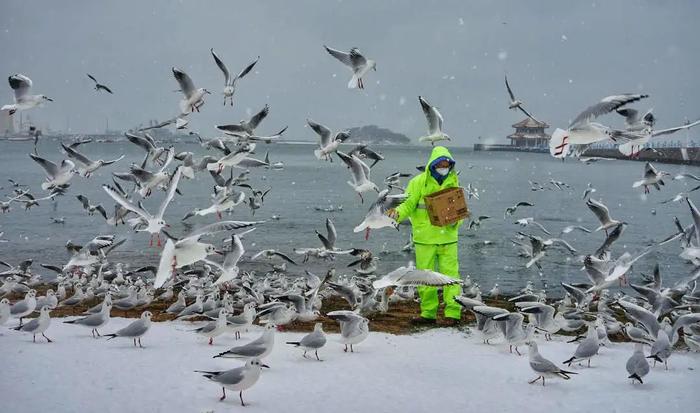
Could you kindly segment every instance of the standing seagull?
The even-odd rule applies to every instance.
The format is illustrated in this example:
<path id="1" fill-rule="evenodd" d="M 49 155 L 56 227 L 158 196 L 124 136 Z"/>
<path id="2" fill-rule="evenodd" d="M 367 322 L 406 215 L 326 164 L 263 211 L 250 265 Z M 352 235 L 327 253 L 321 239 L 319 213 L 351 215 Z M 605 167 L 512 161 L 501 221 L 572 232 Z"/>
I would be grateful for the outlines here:
<path id="1" fill-rule="evenodd" d="M 143 348 L 140 339 L 150 329 L 151 323 L 152 313 L 148 311 L 144 311 L 139 319 L 132 322 L 130 324 L 114 333 L 105 335 L 110 340 L 117 337 L 129 338 L 133 339 L 134 348 L 136 347 L 137 339 L 139 347 Z"/>
<path id="2" fill-rule="evenodd" d="M 530 385 L 542 378 L 542 386 L 545 386 L 545 377 L 553 378 L 557 377 L 562 378 L 565 380 L 569 380 L 571 375 L 577 373 L 564 370 L 555 365 L 554 363 L 543 357 L 538 351 L 537 343 L 531 340 L 528 344 L 529 348 L 529 354 L 528 352 L 530 366 L 539 376 L 533 380 L 529 381 Z"/>
<path id="3" fill-rule="evenodd" d="M 91 160 L 73 148 L 65 145 L 62 142 L 61 145 L 65 151 L 69 158 L 75 159 L 79 163 L 84 166 L 78 169 L 79 173 L 86 178 L 89 178 L 92 173 L 103 166 L 110 165 L 124 158 L 124 155 L 112 160 L 106 161 L 102 159 L 99 159 L 96 161 Z"/>
<path id="4" fill-rule="evenodd" d="M 217 65 L 224 74 L 225 82 L 225 86 L 223 90 L 224 100 L 224 107 L 228 98 L 230 104 L 233 108 L 234 100 L 234 95 L 237 81 L 247 75 L 251 71 L 258 61 L 260 57 L 258 56 L 256 60 L 251 63 L 246 67 L 237 75 L 232 79 L 226 66 L 223 62 L 217 55 L 212 48 L 210 51 Z"/>
<path id="5" fill-rule="evenodd" d="M 303 349 L 304 350 L 303 357 L 307 359 L 306 355 L 308 351 L 313 351 L 318 361 L 322 361 L 318 355 L 318 349 L 322 348 L 326 343 L 326 337 L 323 331 L 322 323 L 318 322 L 320 323 L 315 323 L 313 331 L 305 336 L 298 342 L 287 342 L 286 344 L 294 345 Z"/>
<path id="6" fill-rule="evenodd" d="M 369 334 L 369 320 L 354 312 L 345 310 L 339 310 L 328 313 L 327 316 L 339 322 L 341 335 L 340 342 L 345 345 L 344 353 L 348 351 L 348 345 L 350 348 L 350 352 L 354 352 L 353 345 L 358 344 L 366 339 Z"/>
<path id="7" fill-rule="evenodd" d="M 505 83 L 508 93 L 510 97 L 509 109 L 517 109 L 524 113 L 526 116 L 534 121 L 539 123 L 539 121 L 533 117 L 530 113 L 525 110 L 523 106 L 522 106 L 524 102 L 520 100 L 516 99 L 512 90 L 508 83 L 507 74 L 505 77 Z M 544 386 L 544 381 L 543 384 Z"/>
<path id="8" fill-rule="evenodd" d="M 242 406 L 245 406 L 242 396 L 242 392 L 253 386 L 259 379 L 262 367 L 269 368 L 264 363 L 263 365 L 259 359 L 255 358 L 247 361 L 244 366 L 225 371 L 195 371 L 203 374 L 204 377 L 222 386 L 223 394 L 219 400 L 222 401 L 226 398 L 225 388 L 239 392 L 239 396 Z"/>
<path id="9" fill-rule="evenodd" d="M 195 111 L 199 112 L 199 108 L 204 105 L 204 94 L 211 94 L 206 88 L 196 88 L 191 78 L 183 71 L 173 66 L 172 72 L 180 87 L 180 91 L 184 94 L 184 98 L 180 102 L 180 111 L 183 116 Z"/>
<path id="10" fill-rule="evenodd" d="M 633 355 L 629 358 L 626 364 L 626 369 L 629 374 L 628 378 L 632 379 L 633 384 L 636 379 L 640 384 L 644 384 L 643 383 L 642 377 L 646 376 L 650 369 L 647 359 L 644 355 L 643 344 L 638 342 L 634 346 L 634 351 Z"/>
<path id="11" fill-rule="evenodd" d="M 360 52 L 358 48 L 352 48 L 349 53 L 330 48 L 324 45 L 326 51 L 338 60 L 350 68 L 353 73 L 352 77 L 348 84 L 347 88 L 355 88 L 364 89 L 363 77 L 370 69 L 376 71 L 376 63 L 374 60 L 366 59 Z"/>
<path id="12" fill-rule="evenodd" d="M 48 306 L 43 306 L 41 308 L 39 317 L 30 321 L 22 326 L 19 326 L 13 329 L 18 331 L 27 332 L 33 334 L 33 342 L 36 342 L 36 335 L 40 334 L 50 343 L 53 341 L 43 334 L 48 329 L 51 320 L 49 315 L 50 309 Z"/>
<path id="13" fill-rule="evenodd" d="M 99 92 L 101 90 L 103 90 L 111 94 L 113 94 L 112 90 L 105 85 L 99 83 L 96 78 L 91 75 L 88 72 L 87 76 L 95 83 L 95 85 L 94 89 Z"/>
<path id="14" fill-rule="evenodd" d="M 419 96 L 419 101 L 428 124 L 428 135 L 419 138 L 419 142 L 430 142 L 432 146 L 439 141 L 446 140 L 451 141 L 450 137 L 442 131 L 443 123 L 443 118 L 437 108 L 431 105 L 421 96 Z"/>
<path id="15" fill-rule="evenodd" d="M 41 105 L 46 101 L 52 101 L 54 100 L 42 94 L 38 95 L 30 95 L 29 93 L 32 86 L 32 80 L 23 74 L 15 74 L 8 77 L 8 81 L 15 94 L 15 103 L 2 106 L 1 110 L 5 110 L 9 111 L 9 115 L 13 115 L 18 110 L 27 110 Z"/>

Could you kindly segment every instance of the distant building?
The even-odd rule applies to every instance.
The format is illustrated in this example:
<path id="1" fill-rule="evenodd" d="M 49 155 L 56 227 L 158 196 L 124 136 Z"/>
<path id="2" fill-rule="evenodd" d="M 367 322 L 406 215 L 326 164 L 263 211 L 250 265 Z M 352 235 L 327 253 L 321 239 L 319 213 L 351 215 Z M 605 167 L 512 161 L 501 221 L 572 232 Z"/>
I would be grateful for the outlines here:
<path id="1" fill-rule="evenodd" d="M 13 117 L 9 115 L 9 111 L 0 111 L 0 133 L 5 136 L 9 135 L 13 135 L 15 132 Z"/>
<path id="2" fill-rule="evenodd" d="M 511 146 L 522 147 L 547 147 L 550 137 L 544 130 L 550 126 L 543 122 L 535 121 L 529 117 L 511 126 L 515 128 L 515 132 L 507 137 L 511 141 Z"/>

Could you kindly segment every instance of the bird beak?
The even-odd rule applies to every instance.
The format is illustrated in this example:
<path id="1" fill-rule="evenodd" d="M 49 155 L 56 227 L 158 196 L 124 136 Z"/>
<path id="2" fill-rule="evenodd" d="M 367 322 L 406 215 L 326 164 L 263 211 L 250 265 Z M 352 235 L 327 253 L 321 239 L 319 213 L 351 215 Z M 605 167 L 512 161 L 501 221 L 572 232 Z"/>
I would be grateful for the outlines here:
<path id="1" fill-rule="evenodd" d="M 217 250 L 214 252 L 220 255 L 224 255 L 223 251 L 219 250 Z"/>
<path id="2" fill-rule="evenodd" d="M 261 367 L 264 368 L 268 368 L 268 369 L 271 367 L 267 366 L 269 365 L 261 364 Z"/>
<path id="3" fill-rule="evenodd" d="M 205 89 L 206 90 L 204 90 L 206 94 L 211 94 L 211 92 Z"/>
<path id="4" fill-rule="evenodd" d="M 54 100 L 51 98 L 46 97 L 46 100 L 53 102 Z"/>

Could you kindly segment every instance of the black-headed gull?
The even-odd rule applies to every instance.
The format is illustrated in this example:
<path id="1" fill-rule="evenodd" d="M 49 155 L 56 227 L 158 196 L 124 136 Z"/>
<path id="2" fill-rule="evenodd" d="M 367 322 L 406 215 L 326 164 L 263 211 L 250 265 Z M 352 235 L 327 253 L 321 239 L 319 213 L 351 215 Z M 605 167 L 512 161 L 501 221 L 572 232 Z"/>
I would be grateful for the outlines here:
<path id="1" fill-rule="evenodd" d="M 36 95 L 30 95 L 29 93 L 32 86 L 32 80 L 23 74 L 15 74 L 8 77 L 8 81 L 11 87 L 14 91 L 14 97 L 15 103 L 2 106 L 1 110 L 7 110 L 11 116 L 18 110 L 27 110 L 41 105 L 47 101 L 52 101 L 54 100 L 42 94 Z"/>
<path id="2" fill-rule="evenodd" d="M 358 48 L 352 48 L 348 53 L 333 49 L 324 45 L 325 50 L 332 56 L 347 66 L 354 73 L 348 84 L 347 88 L 355 88 L 364 89 L 364 85 L 363 78 L 368 71 L 372 70 L 376 71 L 376 62 L 370 59 L 366 59 L 360 52 Z"/>
<path id="3" fill-rule="evenodd" d="M 225 64 L 214 51 L 212 47 L 210 51 L 217 65 L 224 74 L 225 82 L 223 91 L 224 99 L 224 107 L 228 99 L 232 108 L 234 104 L 234 97 L 237 81 L 247 75 L 251 71 L 258 61 L 260 57 L 259 56 L 234 77 L 232 78 Z"/>

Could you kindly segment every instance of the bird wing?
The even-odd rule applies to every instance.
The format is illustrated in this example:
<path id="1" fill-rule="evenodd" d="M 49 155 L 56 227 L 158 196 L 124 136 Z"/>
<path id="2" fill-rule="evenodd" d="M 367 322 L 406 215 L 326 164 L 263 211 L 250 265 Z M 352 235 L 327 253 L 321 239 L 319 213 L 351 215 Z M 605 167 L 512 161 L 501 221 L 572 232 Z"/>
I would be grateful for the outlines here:
<path id="1" fill-rule="evenodd" d="M 257 63 L 259 61 L 260 57 L 258 56 L 254 61 L 247 66 L 233 79 L 233 83 L 247 75 L 253 68 Z"/>
<path id="2" fill-rule="evenodd" d="M 61 143 L 61 145 L 68 156 L 69 157 L 74 159 L 86 166 L 92 163 L 92 161 L 85 156 L 69 146 L 64 145 L 66 144 Z"/>
<path id="3" fill-rule="evenodd" d="M 428 130 L 430 134 L 434 134 L 441 131 L 442 125 L 443 120 L 441 115 L 437 109 L 429 104 L 423 97 L 419 96 L 419 100 L 424 114 L 428 123 Z"/>
<path id="4" fill-rule="evenodd" d="M 170 182 L 167 194 L 165 198 L 161 204 L 156 216 L 159 219 L 163 219 L 163 216 L 167 207 L 172 200 L 175 194 L 181 175 L 181 169 L 182 168 L 178 167 L 175 172 Z"/>
<path id="5" fill-rule="evenodd" d="M 249 120 L 248 125 L 251 129 L 255 129 L 268 114 L 269 112 L 269 105 L 266 104 L 264 108 L 262 109 L 257 113 Z"/>
<path id="6" fill-rule="evenodd" d="M 82 203 L 82 207 L 85 209 L 88 209 L 89 207 L 89 202 L 88 198 L 83 195 L 77 195 L 76 198 Z"/>
<path id="7" fill-rule="evenodd" d="M 46 172 L 49 177 L 55 177 L 59 172 L 58 166 L 54 163 L 46 159 L 37 156 L 32 154 L 28 155 L 43 168 Z"/>
<path id="8" fill-rule="evenodd" d="M 326 147 L 330 143 L 331 139 L 331 130 L 325 126 L 321 124 L 315 122 L 307 118 L 307 123 L 315 133 L 319 135 L 320 139 L 320 144 L 321 148 Z"/>
<path id="9" fill-rule="evenodd" d="M 510 97 L 511 101 L 515 101 L 516 99 L 512 90 L 508 82 L 507 75 L 505 75 L 505 83 L 508 93 Z"/>
<path id="10" fill-rule="evenodd" d="M 223 73 L 225 78 L 225 85 L 229 85 L 230 79 L 230 75 L 228 70 L 226 66 L 223 61 L 219 58 L 212 48 L 211 47 L 210 51 L 216 63 L 219 68 Z"/>
<path id="11" fill-rule="evenodd" d="M 398 286 L 438 286 L 458 284 L 460 281 L 443 274 L 434 271 L 418 269 L 413 269 L 407 271 L 395 281 Z"/>
<path id="12" fill-rule="evenodd" d="M 344 64 L 352 68 L 353 64 L 349 53 L 347 53 L 334 49 L 328 47 L 324 45 L 324 47 L 328 53 Z"/>
<path id="13" fill-rule="evenodd" d="M 190 98 L 192 94 L 195 90 L 195 87 L 190 77 L 186 73 L 179 69 L 173 66 L 172 70 L 173 74 L 179 85 L 181 90 L 186 97 Z"/>
<path id="14" fill-rule="evenodd" d="M 120 193 L 115 189 L 109 185 L 103 184 L 102 186 L 106 193 L 116 201 L 120 205 L 124 208 L 135 213 L 140 216 L 148 220 L 152 218 L 151 214 L 147 211 L 139 206 L 136 206 L 130 202 Z"/>
<path id="15" fill-rule="evenodd" d="M 350 50 L 349 57 L 352 66 L 354 70 L 356 70 L 366 65 L 367 61 L 365 57 L 361 54 L 358 48 L 353 48 Z"/>
<path id="16" fill-rule="evenodd" d="M 283 253 L 277 251 L 273 251 L 273 255 L 277 256 L 290 263 L 294 265 L 297 265 L 297 263 L 288 256 Z"/>
<path id="17" fill-rule="evenodd" d="M 88 73 L 87 76 L 97 84 L 98 82 L 95 77 L 94 77 Z"/>
<path id="18" fill-rule="evenodd" d="M 621 95 L 614 95 L 605 97 L 599 102 L 587 108 L 583 111 L 573 120 L 569 126 L 569 129 L 582 125 L 597 117 L 611 112 L 629 103 L 637 101 L 648 97 L 650 95 L 642 94 L 623 94 Z"/>
<path id="19" fill-rule="evenodd" d="M 234 234 L 231 239 L 231 250 L 226 255 L 223 262 L 223 268 L 229 269 L 235 267 L 237 263 L 243 255 L 245 251 L 244 247 L 240 238 L 238 235 Z"/>
<path id="20" fill-rule="evenodd" d="M 334 224 L 330 218 L 326 218 L 326 228 L 328 236 L 327 239 L 331 246 L 334 246 L 337 238 L 337 233 Z"/>
<path id="21" fill-rule="evenodd" d="M 152 141 L 146 138 L 135 135 L 129 133 L 125 133 L 126 138 L 132 143 L 140 147 L 147 152 L 155 150 L 155 146 Z"/>
<path id="22" fill-rule="evenodd" d="M 20 74 L 16 74 L 9 76 L 8 80 L 11 88 L 14 90 L 16 100 L 20 99 L 29 93 L 32 83 L 31 79 L 24 75 Z"/>
<path id="23" fill-rule="evenodd" d="M 223 221 L 210 224 L 195 230 L 190 233 L 181 240 L 183 242 L 195 240 L 204 235 L 212 234 L 217 232 L 234 230 L 249 227 L 261 223 L 260 221 Z"/>
<path id="24" fill-rule="evenodd" d="M 589 208 L 599 220 L 603 224 L 610 221 L 609 211 L 607 207 L 602 203 L 589 198 L 586 204 Z"/>
<path id="25" fill-rule="evenodd" d="M 695 122 L 684 125 L 666 129 L 653 131 L 651 136 L 657 136 L 671 134 L 684 129 L 688 129 L 700 124 L 700 120 L 695 121 Z"/>

